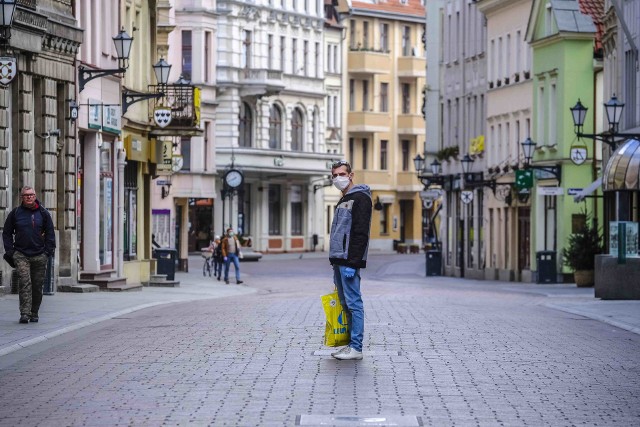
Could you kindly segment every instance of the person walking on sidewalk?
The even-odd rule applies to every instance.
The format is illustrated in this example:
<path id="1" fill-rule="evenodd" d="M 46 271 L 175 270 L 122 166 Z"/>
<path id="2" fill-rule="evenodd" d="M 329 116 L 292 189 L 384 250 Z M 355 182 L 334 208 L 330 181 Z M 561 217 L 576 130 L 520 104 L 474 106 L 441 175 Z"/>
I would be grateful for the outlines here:
<path id="1" fill-rule="evenodd" d="M 220 237 L 219 235 L 216 235 L 212 244 L 213 250 L 212 254 L 214 269 L 214 275 L 219 282 L 221 279 L 223 263 L 224 263 L 222 252 L 222 247 Z"/>
<path id="2" fill-rule="evenodd" d="M 227 285 L 229 282 L 229 274 L 230 264 L 233 263 L 235 271 L 236 283 L 241 285 L 243 282 L 240 278 L 239 255 L 240 255 L 241 245 L 232 228 L 228 228 L 226 236 L 223 239 L 221 243 L 222 249 L 222 254 L 225 265 L 224 276 L 224 280 Z"/>
<path id="3" fill-rule="evenodd" d="M 354 174 L 350 164 L 343 160 L 334 163 L 331 170 L 333 185 L 343 193 L 335 209 L 330 234 L 330 240 L 329 259 L 334 271 L 334 280 L 342 306 L 346 309 L 347 319 L 350 331 L 350 341 L 349 345 L 331 354 L 334 358 L 342 360 L 362 360 L 362 351 L 364 328 L 364 309 L 360 286 L 360 269 L 366 267 L 366 263 L 369 243 L 372 212 L 372 198 L 370 188 L 365 184 L 356 185 L 353 181 Z"/>
<path id="4" fill-rule="evenodd" d="M 12 261 L 15 266 L 19 282 L 20 323 L 38 322 L 39 318 L 38 313 L 42 301 L 44 281 L 49 258 L 54 255 L 56 245 L 54 228 L 51 215 L 42 205 L 36 197 L 35 190 L 29 186 L 24 186 L 21 191 L 21 205 L 12 210 L 7 217 L 4 225 L 3 238 L 6 259 Z"/>

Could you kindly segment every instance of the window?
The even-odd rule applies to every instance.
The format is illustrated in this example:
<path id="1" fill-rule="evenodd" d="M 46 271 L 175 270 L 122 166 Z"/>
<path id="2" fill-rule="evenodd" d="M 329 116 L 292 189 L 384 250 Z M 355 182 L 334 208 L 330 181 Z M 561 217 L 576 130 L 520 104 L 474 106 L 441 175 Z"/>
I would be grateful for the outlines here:
<path id="1" fill-rule="evenodd" d="M 355 143 L 354 138 L 349 138 L 349 159 L 348 157 L 349 162 L 353 165 L 354 153 L 354 149 Z"/>
<path id="2" fill-rule="evenodd" d="M 191 170 L 190 160 L 191 154 L 191 137 L 181 137 L 180 146 L 180 154 L 183 159 L 183 165 L 181 170 Z"/>
<path id="3" fill-rule="evenodd" d="M 252 32 L 245 30 L 243 33 L 243 40 L 241 58 L 242 62 L 241 64 L 241 68 L 250 68 L 252 64 L 251 61 L 251 54 L 252 36 Z"/>
<path id="4" fill-rule="evenodd" d="M 363 35 L 362 46 L 365 50 L 369 48 L 369 22 L 365 21 L 364 23 L 363 21 Z"/>
<path id="5" fill-rule="evenodd" d="M 389 110 L 388 99 L 388 88 L 389 84 L 387 83 L 381 83 L 380 90 L 380 112 L 388 112 Z"/>
<path id="6" fill-rule="evenodd" d="M 350 79 L 349 84 L 349 107 L 350 111 L 354 111 L 355 109 L 355 81 L 354 79 Z"/>
<path id="7" fill-rule="evenodd" d="M 362 169 L 368 169 L 368 139 L 364 138 L 362 140 Z"/>
<path id="8" fill-rule="evenodd" d="M 362 110 L 365 111 L 369 111 L 369 83 L 367 80 L 363 80 L 362 83 L 362 91 L 363 89 L 362 96 Z"/>
<path id="9" fill-rule="evenodd" d="M 192 73 L 192 31 L 182 31 L 182 74 L 185 79 L 190 80 Z"/>
<path id="10" fill-rule="evenodd" d="M 210 56 L 211 52 L 211 32 L 206 31 L 205 34 L 204 58 L 204 82 L 209 82 L 210 78 L 210 64 L 211 60 Z"/>
<path id="11" fill-rule="evenodd" d="M 304 76 L 308 76 L 308 68 L 309 54 L 308 50 L 309 48 L 309 44 L 307 40 L 306 39 L 303 43 L 303 63 L 302 67 Z"/>
<path id="12" fill-rule="evenodd" d="M 239 124 L 239 143 L 238 141 L 240 147 L 251 147 L 252 133 L 252 113 L 251 109 L 247 103 L 243 102 L 240 107 Z"/>
<path id="13" fill-rule="evenodd" d="M 295 108 L 293 111 L 292 121 L 291 123 L 292 127 L 291 134 L 292 138 L 291 143 L 291 151 L 303 151 L 304 134 L 304 130 L 303 115 L 299 108 Z"/>
<path id="14" fill-rule="evenodd" d="M 320 48 L 320 43 L 316 42 L 315 45 L 314 58 L 315 62 L 314 63 L 314 67 L 316 71 L 315 73 L 315 77 L 320 77 L 321 75 L 321 64 L 320 57 L 321 59 L 320 53 L 321 55 Z"/>
<path id="15" fill-rule="evenodd" d="M 138 162 L 129 160 L 125 163 L 124 176 L 124 188 L 125 192 L 124 201 L 125 205 L 124 214 L 124 260 L 135 260 L 137 253 L 137 184 Z"/>
<path id="16" fill-rule="evenodd" d="M 383 170 L 387 170 L 388 168 L 388 160 L 387 162 L 388 154 L 388 141 L 386 140 L 381 140 L 380 143 L 380 169 Z"/>
<path id="17" fill-rule="evenodd" d="M 281 149 L 282 127 L 282 113 L 279 107 L 276 104 L 272 105 L 270 110 L 269 127 L 269 149 Z"/>
<path id="18" fill-rule="evenodd" d="M 285 70 L 285 61 L 286 57 L 285 53 L 286 45 L 286 40 L 284 36 L 280 36 L 280 71 L 284 72 Z"/>
<path id="19" fill-rule="evenodd" d="M 298 72 L 298 66 L 297 49 L 298 41 L 295 37 L 292 40 L 292 68 L 291 73 L 297 76 Z"/>
<path id="20" fill-rule="evenodd" d="M 356 42 L 356 21 L 352 19 L 349 26 L 350 28 L 350 49 L 355 49 L 357 45 Z"/>
<path id="21" fill-rule="evenodd" d="M 403 26 L 402 33 L 402 55 L 405 56 L 410 56 L 411 54 L 411 28 L 408 26 Z"/>
<path id="22" fill-rule="evenodd" d="M 383 204 L 382 207 L 383 207 L 381 211 L 380 212 L 380 233 L 383 234 L 388 234 L 389 232 L 389 218 L 390 204 Z"/>
<path id="23" fill-rule="evenodd" d="M 210 139 L 210 131 L 211 125 L 210 127 L 211 122 L 209 121 L 205 121 L 204 124 L 204 133 L 203 137 L 204 141 L 204 171 L 208 171 L 208 155 Z"/>
<path id="24" fill-rule="evenodd" d="M 273 65 L 274 57 L 273 51 L 274 49 L 274 44 L 273 46 L 274 40 L 273 35 L 269 34 L 271 35 L 268 35 L 268 68 L 270 69 L 274 69 Z"/>
<path id="25" fill-rule="evenodd" d="M 552 145 L 557 142 L 557 100 L 557 95 L 556 84 L 555 82 L 550 85 L 549 103 L 548 114 L 548 132 L 549 132 L 547 144 Z"/>
<path id="26" fill-rule="evenodd" d="M 402 113 L 405 114 L 410 114 L 411 108 L 411 106 L 410 108 L 411 103 L 410 84 L 406 83 L 402 83 Z"/>
<path id="27" fill-rule="evenodd" d="M 402 140 L 401 142 L 402 164 L 402 171 L 409 171 L 410 147 L 410 141 L 408 140 Z"/>
<path id="28" fill-rule="evenodd" d="M 268 211 L 269 235 L 281 235 L 281 211 L 282 213 L 281 204 L 281 186 L 278 184 L 269 184 L 268 189 Z"/>
<path id="29" fill-rule="evenodd" d="M 388 35 L 389 25 L 384 23 L 380 25 L 380 49 L 384 52 L 388 52 L 389 50 L 389 44 Z"/>
<path id="30" fill-rule="evenodd" d="M 312 136 L 313 151 L 318 153 L 319 131 L 319 119 L 320 113 L 318 107 L 315 107 L 313 111 L 311 126 L 312 124 L 312 132 L 311 136 Z"/>
<path id="31" fill-rule="evenodd" d="M 291 214 L 291 235 L 303 235 L 303 214 L 302 191 L 302 186 L 298 185 L 292 185 L 290 192 Z"/>

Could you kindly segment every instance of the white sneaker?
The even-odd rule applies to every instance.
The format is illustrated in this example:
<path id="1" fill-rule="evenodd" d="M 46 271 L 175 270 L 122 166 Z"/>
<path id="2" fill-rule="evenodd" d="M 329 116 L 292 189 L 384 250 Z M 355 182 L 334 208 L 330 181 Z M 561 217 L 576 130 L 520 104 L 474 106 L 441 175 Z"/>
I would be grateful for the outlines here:
<path id="1" fill-rule="evenodd" d="M 347 346 L 339 352 L 332 356 L 335 358 L 339 360 L 361 360 L 363 359 L 363 355 L 361 351 L 358 351 L 348 346 Z"/>
<path id="2" fill-rule="evenodd" d="M 338 354 L 343 353 L 347 351 L 348 351 L 349 347 L 348 345 L 346 346 L 345 346 L 336 351 L 331 353 L 331 356 L 336 356 Z"/>

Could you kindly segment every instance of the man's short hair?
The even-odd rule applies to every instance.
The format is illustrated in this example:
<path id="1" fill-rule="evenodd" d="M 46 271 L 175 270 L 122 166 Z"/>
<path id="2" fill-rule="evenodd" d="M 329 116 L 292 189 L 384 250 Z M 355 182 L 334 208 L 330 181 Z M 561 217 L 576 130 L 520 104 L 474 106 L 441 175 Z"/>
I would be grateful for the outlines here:
<path id="1" fill-rule="evenodd" d="M 33 187 L 26 185 L 21 188 L 20 193 L 21 195 L 24 194 L 25 191 L 30 190 L 34 190 L 35 193 L 35 189 Z"/>
<path id="2" fill-rule="evenodd" d="M 348 161 L 344 160 L 339 160 L 335 162 L 332 165 L 331 169 L 332 171 L 339 167 L 344 166 L 346 166 L 348 174 L 349 173 L 351 173 L 352 169 L 351 165 Z"/>

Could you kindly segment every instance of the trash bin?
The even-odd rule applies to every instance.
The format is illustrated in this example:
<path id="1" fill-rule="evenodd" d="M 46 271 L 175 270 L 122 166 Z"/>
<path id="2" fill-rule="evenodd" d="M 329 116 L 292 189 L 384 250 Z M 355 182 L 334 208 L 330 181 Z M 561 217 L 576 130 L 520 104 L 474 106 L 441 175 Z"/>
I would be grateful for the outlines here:
<path id="1" fill-rule="evenodd" d="M 166 275 L 167 280 L 175 280 L 175 275 L 177 255 L 177 250 L 168 248 L 158 248 L 154 250 L 154 258 L 157 259 L 157 274 L 161 274 Z"/>
<path id="2" fill-rule="evenodd" d="M 426 253 L 426 276 L 441 276 L 442 272 L 442 252 L 439 250 L 428 250 L 424 253 Z"/>
<path id="3" fill-rule="evenodd" d="M 537 269 L 537 283 L 553 284 L 557 283 L 557 276 L 556 253 L 555 251 L 539 251 L 536 253 Z"/>
<path id="4" fill-rule="evenodd" d="M 48 259 L 44 282 L 43 285 L 43 295 L 55 295 L 55 285 L 54 264 L 54 257 L 50 256 Z"/>

